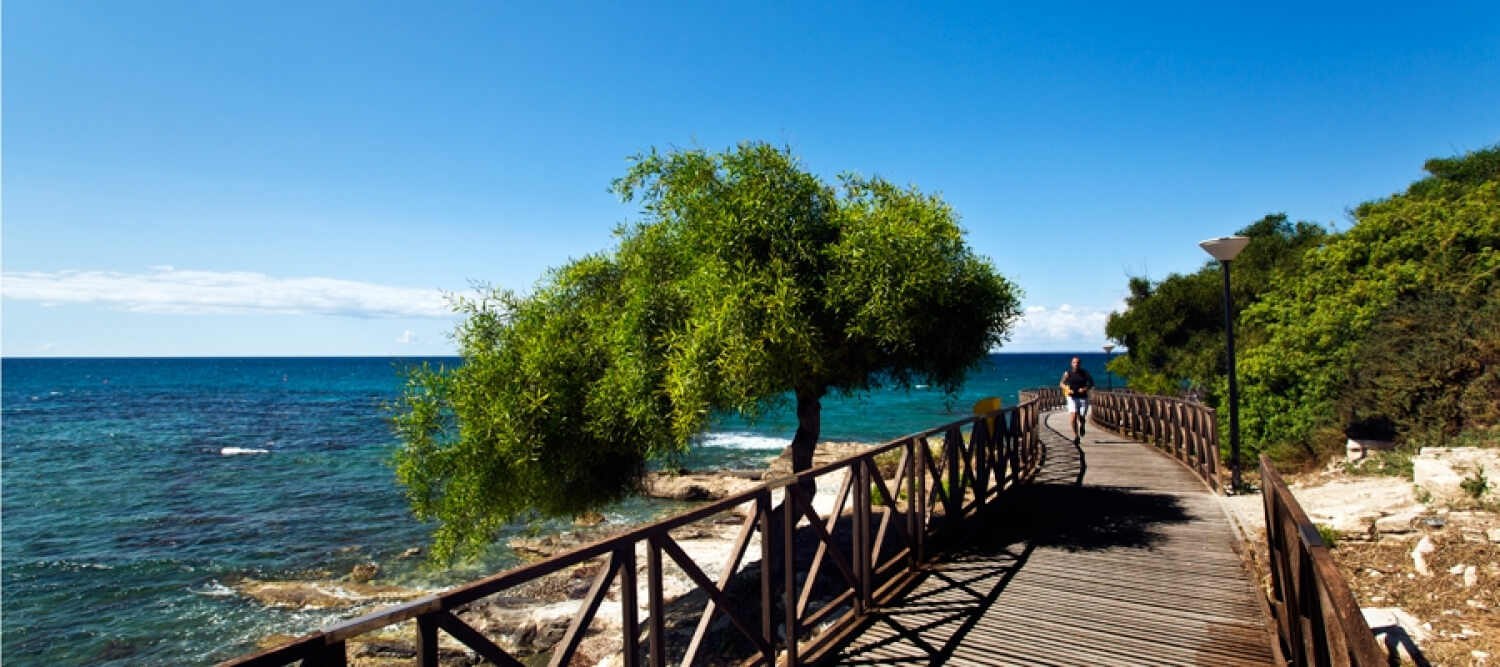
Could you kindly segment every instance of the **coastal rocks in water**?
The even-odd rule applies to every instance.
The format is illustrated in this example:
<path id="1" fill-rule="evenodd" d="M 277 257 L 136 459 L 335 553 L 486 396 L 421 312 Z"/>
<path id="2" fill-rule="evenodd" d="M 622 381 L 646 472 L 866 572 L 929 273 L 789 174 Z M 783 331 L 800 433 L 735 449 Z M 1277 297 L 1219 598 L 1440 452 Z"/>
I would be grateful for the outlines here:
<path id="1" fill-rule="evenodd" d="M 380 568 L 378 564 L 370 562 L 366 563 L 357 564 L 353 567 L 349 576 L 349 581 L 356 583 L 366 583 L 374 579 L 379 574 Z"/>
<path id="2" fill-rule="evenodd" d="M 706 501 L 722 499 L 754 488 L 760 485 L 761 481 L 731 475 L 709 474 L 674 474 L 652 473 L 647 476 L 644 486 L 645 494 L 651 497 L 687 501 Z"/>
<path id="3" fill-rule="evenodd" d="M 326 581 L 266 581 L 251 579 L 245 579 L 233 585 L 234 590 L 254 599 L 267 606 L 302 609 L 335 609 L 350 608 L 373 603 L 399 602 L 413 599 L 426 595 L 425 591 L 396 586 L 351 582 Z"/>
<path id="4" fill-rule="evenodd" d="M 576 526 L 589 527 L 598 525 L 606 521 L 606 517 L 603 514 L 596 511 L 587 511 L 575 517 L 573 523 Z"/>
<path id="5" fill-rule="evenodd" d="M 576 533 L 564 533 L 557 535 L 552 535 L 535 538 L 515 537 L 508 540 L 507 544 L 523 558 L 532 559 L 538 559 L 547 558 L 585 543 Z"/>
<path id="6" fill-rule="evenodd" d="M 413 547 L 407 549 L 400 554 L 399 559 L 408 559 L 420 556 L 423 552 L 422 547 Z"/>

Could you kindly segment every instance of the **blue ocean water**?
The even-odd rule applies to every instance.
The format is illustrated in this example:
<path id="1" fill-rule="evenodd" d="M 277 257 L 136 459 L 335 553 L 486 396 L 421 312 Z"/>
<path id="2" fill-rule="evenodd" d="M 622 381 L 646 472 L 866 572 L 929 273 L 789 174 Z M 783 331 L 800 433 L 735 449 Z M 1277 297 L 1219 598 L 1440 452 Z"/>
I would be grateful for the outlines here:
<path id="1" fill-rule="evenodd" d="M 205 664 L 253 650 L 256 639 L 272 633 L 302 633 L 338 619 L 339 613 L 267 608 L 231 590 L 238 579 L 312 579 L 342 576 L 357 562 L 380 563 L 383 579 L 415 586 L 444 587 L 517 564 L 503 541 L 476 564 L 443 571 L 422 569 L 418 560 L 398 558 L 407 548 L 426 545 L 431 527 L 413 520 L 387 463 L 396 445 L 383 411 L 400 391 L 399 366 L 416 360 L 369 358 L 9 359 L 0 360 L 3 388 L 0 566 L 3 578 L 3 656 L 6 664 Z M 824 399 L 823 439 L 880 442 L 958 419 L 980 398 L 998 395 L 1010 406 L 1021 388 L 1055 385 L 1070 354 L 993 354 L 952 401 L 929 389 L 878 391 L 861 397 Z M 790 441 L 796 419 L 788 412 L 767 415 L 751 424 L 727 418 L 679 463 L 692 468 L 761 466 Z M 677 504 L 634 498 L 603 512 L 612 521 L 641 521 L 683 509 Z M 1104 385 L 1103 354 L 1079 354 Z M 515 526 L 518 532 L 560 530 L 562 525 Z"/>

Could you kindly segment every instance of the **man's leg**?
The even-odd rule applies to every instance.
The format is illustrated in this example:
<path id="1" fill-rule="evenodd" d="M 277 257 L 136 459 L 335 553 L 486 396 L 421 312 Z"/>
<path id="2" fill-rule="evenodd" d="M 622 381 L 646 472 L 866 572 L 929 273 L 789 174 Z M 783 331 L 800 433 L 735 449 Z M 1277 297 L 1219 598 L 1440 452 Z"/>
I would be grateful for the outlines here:
<path id="1" fill-rule="evenodd" d="M 1070 413 L 1070 423 L 1074 436 L 1074 445 L 1078 444 L 1082 441 L 1078 430 L 1079 406 L 1079 402 L 1073 397 L 1068 397 L 1068 405 Z"/>

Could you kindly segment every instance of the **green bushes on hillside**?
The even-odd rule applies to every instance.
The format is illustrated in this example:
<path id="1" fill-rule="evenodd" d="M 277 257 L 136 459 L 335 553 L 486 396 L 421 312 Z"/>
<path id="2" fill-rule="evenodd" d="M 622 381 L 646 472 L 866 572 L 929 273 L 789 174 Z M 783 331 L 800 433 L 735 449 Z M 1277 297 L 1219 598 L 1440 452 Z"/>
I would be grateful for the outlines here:
<path id="1" fill-rule="evenodd" d="M 1457 157 L 1430 160 L 1423 166 L 1430 175 L 1390 198 L 1363 203 L 1353 210 L 1354 225 L 1343 233 L 1327 234 L 1307 223 L 1287 224 L 1284 216 L 1270 216 L 1240 232 L 1254 239 L 1233 266 L 1239 362 L 1243 451 L 1248 460 L 1264 450 L 1279 458 L 1322 455 L 1342 446 L 1344 438 L 1393 436 L 1410 445 L 1446 442 L 1454 438 L 1493 442 L 1500 417 L 1500 211 L 1500 145 Z M 1111 366 L 1140 390 L 1159 390 L 1184 384 L 1205 388 L 1214 406 L 1224 384 L 1221 306 L 1214 263 L 1196 273 L 1157 282 L 1132 278 L 1126 312 L 1112 315 L 1106 332 L 1131 350 Z"/>

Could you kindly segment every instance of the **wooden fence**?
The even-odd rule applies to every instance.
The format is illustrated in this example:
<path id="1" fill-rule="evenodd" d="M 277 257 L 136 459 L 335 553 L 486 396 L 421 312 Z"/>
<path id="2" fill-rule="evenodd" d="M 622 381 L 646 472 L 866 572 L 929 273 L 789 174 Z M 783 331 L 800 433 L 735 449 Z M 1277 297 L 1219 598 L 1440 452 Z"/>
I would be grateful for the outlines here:
<path id="1" fill-rule="evenodd" d="M 1174 398 L 1118 391 L 1102 391 L 1095 389 L 1091 394 L 1090 420 L 1099 426 L 1150 444 L 1170 454 L 1191 469 L 1217 493 L 1224 494 L 1225 484 L 1221 476 L 1218 431 L 1214 409 L 1200 403 Z"/>
<path id="2" fill-rule="evenodd" d="M 1272 584 L 1268 596 L 1284 655 L 1293 665 L 1385 665 L 1388 660 L 1362 615 L 1357 602 L 1313 523 L 1308 518 L 1266 456 L 1260 456 L 1260 473 L 1266 520 L 1266 535 Z"/>
<path id="3" fill-rule="evenodd" d="M 1019 394 L 1019 401 L 1024 404 L 1035 400 L 1040 411 L 1048 411 L 1064 408 L 1064 396 L 1060 387 L 1043 387 L 1041 388 L 1021 390 Z"/>
<path id="4" fill-rule="evenodd" d="M 1029 398 L 1018 406 L 962 420 L 905 438 L 544 560 L 318 630 L 282 645 L 223 663 L 229 665 L 345 665 L 350 639 L 415 619 L 413 643 L 418 666 L 438 665 L 440 630 L 486 661 L 506 667 L 522 662 L 460 616 L 464 607 L 545 576 L 592 561 L 599 571 L 564 636 L 551 650 L 550 665 L 569 665 L 606 600 L 617 600 L 619 645 L 624 665 L 742 661 L 752 664 L 799 664 L 817 659 L 854 629 L 867 609 L 892 595 L 961 531 L 961 523 L 993 507 L 1005 491 L 1032 478 L 1040 461 L 1038 415 L 1051 398 Z M 745 515 L 724 567 L 715 580 L 672 538 L 671 531 L 731 511 Z M 672 601 L 674 618 L 692 620 L 683 627 L 669 627 L 662 570 L 674 563 L 694 584 L 706 602 L 696 610 L 675 609 L 689 594 Z M 810 492 L 819 478 L 843 475 L 833 506 L 825 517 L 815 509 Z M 749 567 L 748 548 L 758 540 L 761 565 L 757 574 Z M 893 476 L 882 473 L 881 463 L 898 458 Z M 710 630 L 721 616 L 729 622 L 711 638 Z M 645 618 L 638 613 L 642 582 L 646 604 Z M 645 560 L 643 577 L 636 564 Z"/>

